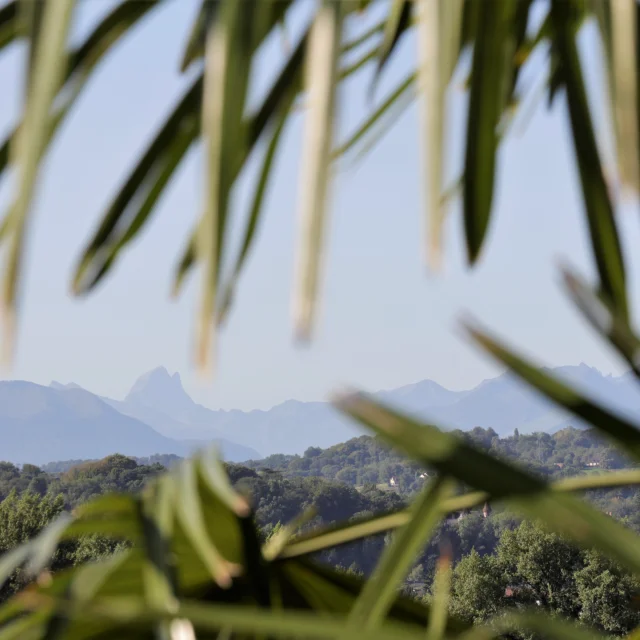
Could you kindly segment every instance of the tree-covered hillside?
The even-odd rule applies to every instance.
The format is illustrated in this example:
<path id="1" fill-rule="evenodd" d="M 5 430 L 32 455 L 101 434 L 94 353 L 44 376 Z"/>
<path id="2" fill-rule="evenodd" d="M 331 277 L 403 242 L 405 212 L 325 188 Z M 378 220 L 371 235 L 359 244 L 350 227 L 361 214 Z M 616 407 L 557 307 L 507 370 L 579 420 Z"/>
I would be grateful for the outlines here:
<path id="1" fill-rule="evenodd" d="M 499 609 L 538 603 L 551 611 L 586 621 L 610 634 L 618 635 L 637 624 L 639 613 L 635 607 L 636 581 L 621 567 L 592 552 L 582 551 L 562 538 L 499 507 L 484 507 L 454 514 L 444 521 L 418 558 L 403 587 L 414 598 L 429 599 L 436 565 L 446 549 L 454 565 L 450 608 L 458 617 L 477 622 L 488 618 Z M 411 463 L 372 437 L 360 437 L 325 450 L 310 449 L 302 456 L 274 456 L 244 465 L 226 464 L 231 483 L 251 498 L 262 537 L 266 539 L 302 513 L 309 514 L 302 530 L 406 508 L 409 494 L 425 483 L 429 471 Z M 0 555 L 36 535 L 56 516 L 106 492 L 139 493 L 148 480 L 176 462 L 176 457 L 154 456 L 138 460 L 115 454 L 101 460 L 53 463 L 44 470 L 28 463 L 21 468 L 4 461 L 0 465 Z M 553 435 L 543 434 L 498 438 L 493 431 L 478 428 L 464 435 L 467 440 L 551 477 L 573 475 L 626 465 L 626 461 L 590 432 L 569 428 Z M 382 534 L 322 553 L 318 560 L 354 573 L 370 575 L 391 535 Z M 588 497 L 603 510 L 640 532 L 640 492 L 628 487 L 590 492 Z M 103 556 L 119 548 L 119 541 L 93 537 L 61 546 L 51 566 L 54 571 Z M 0 595 L 6 597 L 29 582 L 29 576 L 23 571 L 15 573 Z"/>
<path id="2" fill-rule="evenodd" d="M 363 436 L 326 449 L 310 448 L 302 455 L 272 455 L 262 460 L 247 462 L 247 466 L 257 469 L 266 468 L 279 471 L 288 477 L 304 477 L 315 476 L 339 481 L 359 487 L 368 484 L 384 485 L 389 488 L 393 487 L 402 493 L 412 493 L 423 485 L 428 470 L 408 460 L 375 437 Z M 602 440 L 594 431 L 571 428 L 566 428 L 553 434 L 541 433 L 522 435 L 515 429 L 513 435 L 501 439 L 494 430 L 477 427 L 467 432 L 455 432 L 463 439 L 499 457 L 513 461 L 529 470 L 549 478 L 565 477 L 630 466 L 630 462 L 608 443 Z"/>

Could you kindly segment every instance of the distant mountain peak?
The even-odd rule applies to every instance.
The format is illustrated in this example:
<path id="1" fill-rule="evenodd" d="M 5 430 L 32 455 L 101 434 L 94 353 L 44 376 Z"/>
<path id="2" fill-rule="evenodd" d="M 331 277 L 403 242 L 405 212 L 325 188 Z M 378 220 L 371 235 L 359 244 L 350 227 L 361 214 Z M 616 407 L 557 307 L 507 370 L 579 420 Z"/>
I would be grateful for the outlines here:
<path id="1" fill-rule="evenodd" d="M 175 415 L 176 411 L 188 410 L 192 408 L 194 403 L 183 387 L 179 372 L 171 373 L 163 366 L 159 366 L 144 374 L 138 378 L 127 395 L 124 401 L 158 409 L 166 412 L 170 415 Z"/>
<path id="2" fill-rule="evenodd" d="M 54 380 L 52 380 L 49 386 L 54 389 L 61 390 L 79 389 L 83 389 L 81 386 L 73 382 L 65 384 L 59 382 Z"/>

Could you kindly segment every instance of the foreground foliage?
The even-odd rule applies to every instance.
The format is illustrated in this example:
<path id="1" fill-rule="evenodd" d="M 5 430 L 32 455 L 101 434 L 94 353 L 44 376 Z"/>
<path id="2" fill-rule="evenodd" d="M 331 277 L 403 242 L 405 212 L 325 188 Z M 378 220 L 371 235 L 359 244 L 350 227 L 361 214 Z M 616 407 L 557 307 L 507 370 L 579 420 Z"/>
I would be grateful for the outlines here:
<path id="1" fill-rule="evenodd" d="M 599 1 L 553 0 L 542 5 L 528 0 L 390 1 L 383 23 L 350 41 L 343 39 L 343 26 L 372 2 L 321 0 L 256 109 L 247 108 L 252 62 L 299 1 L 205 1 L 186 49 L 183 68 L 201 59 L 203 67 L 113 200 L 81 258 L 73 281 L 76 292 L 88 292 L 107 274 L 123 250 L 144 227 L 166 185 L 191 145 L 202 138 L 206 171 L 203 211 L 176 271 L 176 288 L 194 265 L 201 269 L 202 292 L 198 328 L 198 363 L 207 366 L 212 348 L 211 326 L 224 320 L 261 217 L 263 198 L 282 130 L 300 94 L 305 98 L 305 140 L 302 167 L 300 254 L 293 315 L 300 337 L 310 336 L 318 289 L 331 161 L 363 142 L 383 115 L 393 116 L 415 87 L 419 89 L 426 142 L 430 254 L 437 258 L 444 215 L 442 163 L 446 90 L 461 58 L 468 59 L 468 110 L 461 186 L 467 255 L 471 265 L 479 259 L 490 225 L 499 146 L 521 94 L 520 73 L 535 51 L 548 51 L 550 63 L 545 84 L 550 101 L 564 93 L 597 279 L 593 288 L 569 271 L 564 274 L 570 293 L 589 322 L 640 376 L 640 343 L 630 317 L 625 263 L 614 214 L 619 185 L 638 191 L 637 4 L 634 0 Z M 523 631 L 578 640 L 599 634 L 538 611 L 507 613 L 475 628 L 448 614 L 451 573 L 447 551 L 441 557 L 429 606 L 405 600 L 396 591 L 446 513 L 497 501 L 585 548 L 595 549 L 634 576 L 640 576 L 640 536 L 571 494 L 575 490 L 640 482 L 638 469 L 549 483 L 455 436 L 402 415 L 359 394 L 337 399 L 337 407 L 437 476 L 403 512 L 294 535 L 297 521 L 262 544 L 249 501 L 231 487 L 220 464 L 205 456 L 186 461 L 154 480 L 139 497 L 113 494 L 86 503 L 71 516 L 63 515 L 34 539 L 11 550 L 0 559 L 2 580 L 21 567 L 39 580 L 0 608 L 2 638 L 160 638 L 217 637 L 412 638 L 480 637 Z M 0 48 L 25 37 L 28 47 L 23 118 L 0 154 L 0 169 L 16 168 L 16 193 L 0 231 L 7 252 L 1 300 L 11 326 L 16 304 L 27 228 L 41 161 L 51 139 L 102 57 L 126 31 L 162 2 L 122 1 L 76 49 L 66 51 L 75 0 L 24 1 L 5 4 L 0 11 Z M 387 101 L 343 145 L 335 146 L 337 85 L 369 61 L 377 62 L 374 82 L 404 35 L 414 29 L 419 43 L 419 63 Z M 639 425 L 598 405 L 520 357 L 474 326 L 468 329 L 476 342 L 547 398 L 581 418 L 619 446 L 625 457 L 640 461 Z M 616 139 L 616 167 L 607 180 L 589 108 L 578 44 L 579 33 L 586 20 L 596 20 L 601 36 Z M 313 563 L 309 555 L 391 530 L 395 533 L 370 578 L 365 581 Z M 267 145 L 239 252 L 230 258 L 227 233 L 232 221 L 231 195 L 238 176 L 260 143 Z M 46 569 L 59 544 L 90 534 L 125 540 L 128 548 L 104 560 L 49 574 Z M 453 495 L 460 484 L 470 493 Z"/>

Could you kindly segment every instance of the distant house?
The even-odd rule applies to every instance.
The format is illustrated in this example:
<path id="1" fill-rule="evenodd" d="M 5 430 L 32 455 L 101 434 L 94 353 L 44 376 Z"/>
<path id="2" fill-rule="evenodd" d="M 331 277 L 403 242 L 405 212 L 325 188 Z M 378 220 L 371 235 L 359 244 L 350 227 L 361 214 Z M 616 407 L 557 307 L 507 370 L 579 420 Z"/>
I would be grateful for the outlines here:
<path id="1" fill-rule="evenodd" d="M 594 461 L 589 461 L 591 462 L 586 462 L 585 465 L 587 467 L 598 467 L 600 466 L 600 462 Z"/>
<path id="2" fill-rule="evenodd" d="M 560 469 L 562 469 L 564 467 L 564 463 L 555 463 L 555 467 L 556 466 Z"/>
<path id="3" fill-rule="evenodd" d="M 389 480 L 389 486 L 396 486 L 397 483 L 395 477 L 391 477 Z"/>

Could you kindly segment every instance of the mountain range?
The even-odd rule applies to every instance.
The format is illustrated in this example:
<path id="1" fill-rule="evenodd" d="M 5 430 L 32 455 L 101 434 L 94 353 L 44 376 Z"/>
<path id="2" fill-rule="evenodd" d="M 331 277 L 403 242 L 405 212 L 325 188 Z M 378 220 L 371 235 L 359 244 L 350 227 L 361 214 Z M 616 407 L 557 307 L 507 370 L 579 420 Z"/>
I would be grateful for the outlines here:
<path id="1" fill-rule="evenodd" d="M 42 463 L 55 460 L 98 458 L 116 452 L 134 456 L 168 453 L 184 455 L 208 442 L 216 441 L 227 461 L 242 461 L 279 453 L 301 453 L 310 446 L 327 447 L 364 433 L 359 427 L 339 414 L 327 403 L 289 400 L 268 410 L 212 410 L 193 401 L 185 390 L 178 373 L 171 374 L 162 366 L 141 376 L 123 400 L 100 397 L 74 384 L 52 383 L 47 387 L 24 381 L 0 381 L 0 458 L 16 462 Z M 552 432 L 569 425 L 583 427 L 583 423 L 555 407 L 509 374 L 504 374 L 465 391 L 454 391 L 428 380 L 375 394 L 384 402 L 447 429 L 470 429 L 476 426 L 491 427 L 501 436 L 511 434 L 516 427 L 522 433 L 541 431 Z M 606 375 L 582 363 L 548 370 L 621 414 L 638 415 L 640 408 L 640 389 L 630 373 L 619 376 Z"/>

